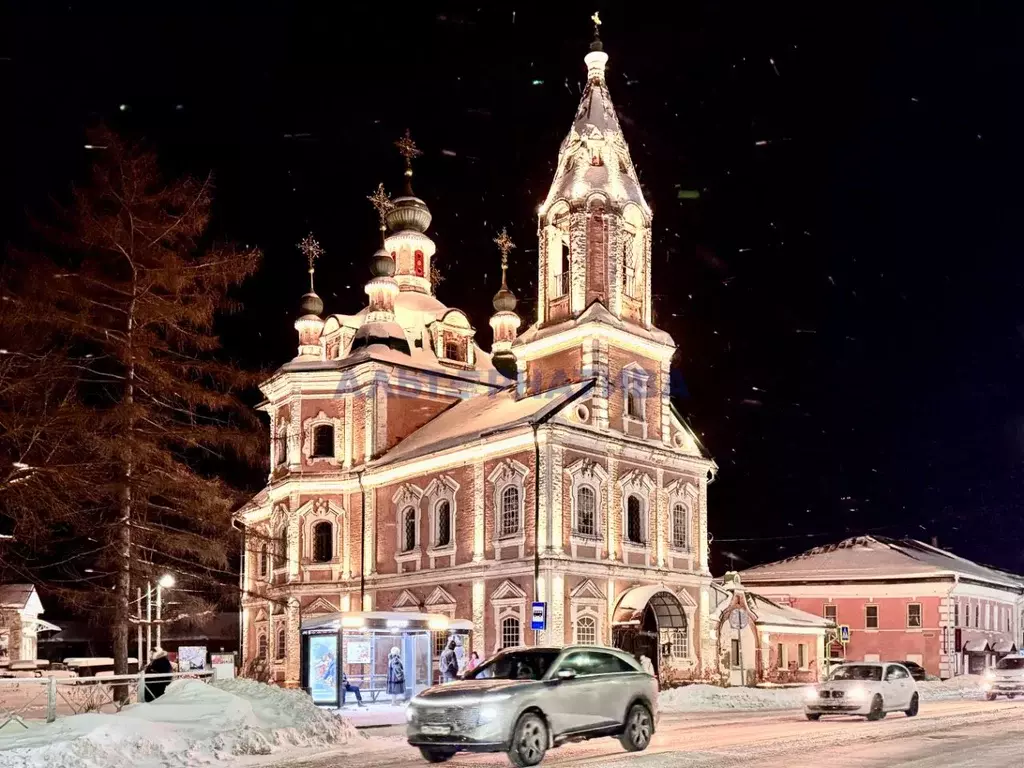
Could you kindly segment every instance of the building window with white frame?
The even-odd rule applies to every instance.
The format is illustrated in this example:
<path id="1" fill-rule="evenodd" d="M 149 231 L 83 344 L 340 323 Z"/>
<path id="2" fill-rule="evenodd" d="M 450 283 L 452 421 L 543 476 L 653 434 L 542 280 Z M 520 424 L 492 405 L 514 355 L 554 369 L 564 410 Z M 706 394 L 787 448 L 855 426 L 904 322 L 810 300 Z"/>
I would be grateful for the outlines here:
<path id="1" fill-rule="evenodd" d="M 283 627 L 278 630 L 276 649 L 276 659 L 279 661 L 284 660 L 286 656 L 286 632 Z"/>
<path id="2" fill-rule="evenodd" d="M 275 568 L 281 569 L 285 567 L 287 563 L 288 551 L 288 532 L 287 525 L 283 525 L 279 531 L 275 555 Z"/>
<path id="3" fill-rule="evenodd" d="M 268 654 L 268 639 L 266 633 L 261 633 L 258 638 L 258 648 L 257 655 L 258 659 L 266 661 Z"/>
<path id="4" fill-rule="evenodd" d="M 514 485 L 507 485 L 500 494 L 500 517 L 498 533 L 500 537 L 512 536 L 520 533 L 521 501 L 519 488 Z"/>
<path id="5" fill-rule="evenodd" d="M 314 427 L 312 432 L 313 440 L 313 447 L 312 458 L 333 458 L 335 455 L 334 442 L 335 437 L 334 432 L 334 426 L 330 424 L 319 424 Z"/>
<path id="6" fill-rule="evenodd" d="M 582 485 L 576 491 L 576 522 L 575 531 L 578 535 L 586 537 L 596 537 L 598 532 L 597 513 L 597 495 L 594 489 L 588 485 Z"/>
<path id="7" fill-rule="evenodd" d="M 907 628 L 922 628 L 922 605 L 917 603 L 912 603 L 907 605 Z"/>
<path id="8" fill-rule="evenodd" d="M 505 617 L 501 623 L 501 649 L 516 647 L 522 645 L 521 634 L 521 623 L 519 618 L 515 617 Z"/>
<path id="9" fill-rule="evenodd" d="M 826 604 L 824 607 L 823 614 L 824 618 L 833 622 L 837 622 L 837 605 L 833 604 Z"/>
<path id="10" fill-rule="evenodd" d="M 634 494 L 630 494 L 627 499 L 627 513 L 626 528 L 627 538 L 630 543 L 635 544 L 642 545 L 646 543 L 646 532 L 644 522 L 643 503 L 638 495 Z"/>
<path id="11" fill-rule="evenodd" d="M 647 438 L 646 409 L 645 405 L 649 375 L 638 363 L 631 363 L 622 369 L 621 380 L 623 395 L 623 429 L 627 428 L 631 424 L 642 424 L 642 437 Z"/>
<path id="12" fill-rule="evenodd" d="M 689 517 L 687 507 L 681 502 L 677 502 L 673 504 L 672 513 L 672 546 L 676 549 L 682 550 L 687 548 L 688 542 L 687 530 Z"/>
<path id="13" fill-rule="evenodd" d="M 327 521 L 321 521 L 314 524 L 312 529 L 313 551 L 313 561 L 317 563 L 328 563 L 334 558 L 333 545 L 333 525 Z"/>
<path id="14" fill-rule="evenodd" d="M 800 643 L 797 648 L 798 652 L 798 666 L 800 670 L 806 670 L 808 667 L 808 646 L 804 643 Z"/>
<path id="15" fill-rule="evenodd" d="M 403 509 L 401 517 L 402 524 L 401 535 L 401 552 L 411 552 L 417 547 L 417 517 L 416 510 L 413 506 L 408 506 Z"/>
<path id="16" fill-rule="evenodd" d="M 865 629 L 877 629 L 879 625 L 878 622 L 878 605 L 867 605 L 865 608 Z"/>
<path id="17" fill-rule="evenodd" d="M 259 556 L 259 573 L 260 577 L 265 578 L 269 575 L 269 546 L 265 541 L 261 546 Z"/>
<path id="18" fill-rule="evenodd" d="M 435 546 L 441 548 L 449 546 L 452 542 L 452 522 L 451 505 L 448 500 L 443 499 L 435 504 Z"/>
<path id="19" fill-rule="evenodd" d="M 577 618 L 574 627 L 574 640 L 575 644 L 593 645 L 597 644 L 597 622 L 594 616 L 585 615 Z"/>
<path id="20" fill-rule="evenodd" d="M 674 658 L 687 658 L 689 654 L 687 628 L 679 628 L 665 629 L 661 630 L 659 639 L 664 656 Z"/>
<path id="21" fill-rule="evenodd" d="M 638 421 L 643 419 L 643 415 L 642 396 L 632 384 L 627 392 L 627 405 L 626 412 L 629 417 Z"/>
<path id="22" fill-rule="evenodd" d="M 275 465 L 279 467 L 287 463 L 288 435 L 288 426 L 286 421 L 280 420 L 277 425 L 275 445 Z"/>
<path id="23" fill-rule="evenodd" d="M 786 646 L 782 643 L 778 643 L 776 651 L 776 665 L 779 670 L 784 670 L 788 669 L 788 664 L 786 656 Z"/>

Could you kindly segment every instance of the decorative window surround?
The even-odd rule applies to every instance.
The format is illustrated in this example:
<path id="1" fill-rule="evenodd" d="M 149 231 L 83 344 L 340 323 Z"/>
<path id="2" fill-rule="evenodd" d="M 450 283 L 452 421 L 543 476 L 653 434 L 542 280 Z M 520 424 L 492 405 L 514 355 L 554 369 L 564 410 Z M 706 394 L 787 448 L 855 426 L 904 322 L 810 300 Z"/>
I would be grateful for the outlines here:
<path id="1" fill-rule="evenodd" d="M 289 568 L 289 551 L 291 544 L 291 535 L 289 531 L 290 516 L 287 505 L 280 503 L 275 505 L 272 513 L 269 534 L 272 538 L 271 550 L 272 556 L 272 570 L 274 575 L 287 572 Z"/>
<path id="2" fill-rule="evenodd" d="M 406 589 L 402 591 L 393 604 L 392 611 L 409 612 L 420 612 L 422 604 L 418 598 L 410 591 Z"/>
<path id="3" fill-rule="evenodd" d="M 620 534 L 623 553 L 630 552 L 639 552 L 644 554 L 644 564 L 650 567 L 652 554 L 650 514 L 651 502 L 653 498 L 655 485 L 650 475 L 637 468 L 626 472 L 619 478 L 618 483 L 620 490 L 622 524 Z M 630 541 L 628 537 L 628 500 L 631 495 L 636 496 L 640 502 L 641 527 L 645 541 L 640 543 Z"/>
<path id="4" fill-rule="evenodd" d="M 693 554 L 693 512 L 697 507 L 699 492 L 698 488 L 694 483 L 682 480 L 677 480 L 667 486 L 668 497 L 669 535 L 669 549 L 675 554 Z M 684 548 L 676 546 L 676 531 L 675 508 L 677 504 L 682 504 L 685 510 L 685 523 L 686 527 L 683 533 L 685 544 Z"/>
<path id="5" fill-rule="evenodd" d="M 495 637 L 493 652 L 499 651 L 502 647 L 502 620 L 511 617 L 519 620 L 520 634 L 519 645 L 524 644 L 523 636 L 526 614 L 526 607 L 527 597 L 525 592 L 513 582 L 506 580 L 493 592 L 490 600 L 493 610 Z"/>
<path id="6" fill-rule="evenodd" d="M 392 498 L 396 524 L 396 546 L 394 558 L 396 563 L 417 562 L 417 569 L 422 568 L 421 513 L 421 500 L 425 492 L 412 484 L 407 483 L 400 486 Z M 414 546 L 411 550 L 403 551 L 405 527 L 404 512 L 408 507 L 412 507 L 416 514 L 416 541 Z"/>
<path id="7" fill-rule="evenodd" d="M 427 487 L 424 493 L 427 499 L 431 540 L 427 552 L 430 559 L 430 567 L 434 569 L 436 557 L 447 556 L 454 557 L 457 551 L 456 534 L 457 509 L 456 496 L 460 486 L 455 480 L 448 475 L 444 475 L 434 479 Z M 448 502 L 450 519 L 449 528 L 449 544 L 442 546 L 438 546 L 439 522 L 437 515 L 439 506 L 443 502 Z"/>
<path id="8" fill-rule="evenodd" d="M 288 466 L 288 428 L 289 422 L 288 418 L 282 416 L 274 419 L 271 423 L 272 432 L 271 439 L 271 448 L 272 452 L 271 463 L 271 474 L 280 468 Z"/>
<path id="9" fill-rule="evenodd" d="M 425 602 L 427 612 L 446 615 L 450 619 L 455 619 L 457 604 L 455 598 L 442 587 L 438 586 L 434 590 L 428 597 Z"/>
<path id="10" fill-rule="evenodd" d="M 580 618 L 587 617 L 594 619 L 596 631 L 596 644 L 601 645 L 607 643 L 610 639 L 607 635 L 607 623 L 606 618 L 607 598 L 591 579 L 587 579 L 570 592 L 570 614 L 573 631 L 573 643 L 580 642 L 576 632 Z"/>
<path id="11" fill-rule="evenodd" d="M 460 368 L 473 368 L 476 363 L 473 339 L 475 332 L 466 315 L 459 310 L 453 309 L 445 313 L 443 317 L 429 325 L 429 329 L 433 342 L 435 355 L 442 364 Z M 447 357 L 447 348 L 449 340 L 458 342 L 457 347 L 459 352 L 465 351 L 465 359 Z"/>
<path id="12" fill-rule="evenodd" d="M 348 552 L 348 532 L 344 524 L 345 510 L 333 501 L 321 497 L 305 503 L 297 512 L 302 519 L 302 556 L 304 567 L 311 569 L 335 569 L 342 564 L 344 554 Z M 318 523 L 325 521 L 333 525 L 332 538 L 332 557 L 329 561 L 319 562 L 314 561 L 314 542 L 313 527 Z M 343 577 L 350 578 L 347 572 Z"/>
<path id="13" fill-rule="evenodd" d="M 674 593 L 679 600 L 686 618 L 687 625 L 686 630 L 686 637 L 687 645 L 686 656 L 683 660 L 674 656 L 674 661 L 696 665 L 697 661 L 695 642 L 700 631 L 695 622 L 698 604 L 688 591 L 682 589 Z"/>
<path id="14" fill-rule="evenodd" d="M 519 558 L 525 557 L 525 479 L 529 473 L 529 469 L 519 462 L 511 459 L 505 459 L 498 464 L 487 478 L 493 487 L 494 531 L 494 544 L 496 558 L 500 558 L 500 548 L 504 546 L 517 546 Z M 518 489 L 519 509 L 519 518 L 518 529 L 514 534 L 501 535 L 502 497 L 504 490 L 510 486 Z"/>
<path id="15" fill-rule="evenodd" d="M 303 616 L 306 617 L 314 615 L 335 613 L 340 610 L 322 597 L 318 597 L 313 603 L 303 609 Z"/>
<path id="16" fill-rule="evenodd" d="M 319 411 L 317 415 L 303 421 L 303 441 L 302 452 L 308 464 L 325 463 L 335 466 L 340 466 L 339 456 L 344 452 L 342 444 L 344 432 L 343 419 L 328 417 L 324 411 Z M 313 432 L 316 426 L 333 426 L 333 434 L 334 450 L 332 456 L 314 456 Z"/>
<path id="17" fill-rule="evenodd" d="M 605 521 L 605 507 L 606 491 L 605 486 L 608 480 L 608 473 L 600 463 L 585 457 L 564 470 L 570 477 L 571 487 L 570 495 L 571 513 L 570 546 L 572 557 L 576 558 L 578 545 L 597 546 L 596 556 L 599 560 L 607 548 L 607 543 L 604 539 Z M 591 536 L 578 533 L 577 515 L 578 493 L 581 487 L 589 487 L 595 493 L 595 534 Z"/>
<path id="18" fill-rule="evenodd" d="M 646 416 L 646 402 L 650 373 L 637 363 L 633 362 L 623 367 L 621 374 L 621 382 L 623 402 L 622 413 L 622 431 L 628 433 L 631 425 L 635 424 L 640 425 L 643 439 L 648 439 L 648 426 Z M 630 415 L 628 405 L 629 396 L 631 393 L 637 398 L 640 416 L 637 417 Z"/>

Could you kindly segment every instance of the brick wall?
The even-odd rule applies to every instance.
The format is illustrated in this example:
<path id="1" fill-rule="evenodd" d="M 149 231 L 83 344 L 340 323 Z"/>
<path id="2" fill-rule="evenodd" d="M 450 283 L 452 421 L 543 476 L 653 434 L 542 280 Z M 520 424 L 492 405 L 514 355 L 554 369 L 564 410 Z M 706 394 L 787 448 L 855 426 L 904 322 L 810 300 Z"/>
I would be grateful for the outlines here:
<path id="1" fill-rule="evenodd" d="M 455 398 L 430 398 L 422 393 L 415 395 L 389 392 L 387 396 L 387 449 L 391 448 L 414 431 L 431 420 L 455 402 Z"/>
<path id="2" fill-rule="evenodd" d="M 537 360 L 532 360 L 527 363 L 527 390 L 530 395 L 570 383 L 582 381 L 582 350 L 579 346 L 555 352 Z"/>
<path id="3" fill-rule="evenodd" d="M 761 647 L 761 681 L 783 684 L 790 683 L 809 683 L 817 681 L 819 666 L 817 637 L 812 635 L 784 634 L 771 633 L 767 647 Z M 800 645 L 804 646 L 806 661 L 802 668 L 799 663 Z M 779 645 L 783 646 L 782 664 L 780 666 Z"/>
<path id="4" fill-rule="evenodd" d="M 623 388 L 622 374 L 623 368 L 634 362 L 640 365 L 649 374 L 645 399 L 645 417 L 647 424 L 647 437 L 656 440 L 661 438 L 662 417 L 661 410 L 662 406 L 661 397 L 663 383 L 660 374 L 660 364 L 655 361 L 610 345 L 608 354 L 609 366 L 609 425 L 616 430 L 622 430 L 622 418 L 625 407 L 625 392 Z"/>

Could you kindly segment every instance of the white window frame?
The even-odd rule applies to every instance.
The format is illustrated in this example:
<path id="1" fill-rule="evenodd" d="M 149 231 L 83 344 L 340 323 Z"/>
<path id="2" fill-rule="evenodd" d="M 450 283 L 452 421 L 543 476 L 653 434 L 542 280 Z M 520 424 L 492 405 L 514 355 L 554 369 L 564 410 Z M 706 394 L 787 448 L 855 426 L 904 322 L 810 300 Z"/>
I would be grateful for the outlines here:
<path id="1" fill-rule="evenodd" d="M 573 629 L 573 643 L 579 645 L 599 645 L 599 618 L 596 612 L 586 611 L 580 613 L 574 618 L 572 623 Z M 589 627 L 593 626 L 593 640 L 582 637 L 580 630 L 585 621 Z"/>
<path id="2" fill-rule="evenodd" d="M 834 622 L 838 625 L 838 605 L 833 603 L 826 603 L 823 607 L 823 618 L 832 620 Z M 834 616 L 830 618 L 828 614 L 830 608 L 834 614 Z"/>
<path id="3" fill-rule="evenodd" d="M 457 519 L 457 495 L 460 485 L 454 479 L 447 475 L 433 479 L 427 487 L 424 494 L 427 499 L 427 506 L 429 514 L 430 540 L 427 553 L 430 558 L 430 568 L 435 567 L 435 558 L 443 556 L 449 556 L 454 557 L 457 551 L 456 523 Z M 438 545 L 439 524 L 438 507 L 443 502 L 447 502 L 449 506 L 450 524 L 450 539 L 448 544 L 443 546 Z"/>
<path id="4" fill-rule="evenodd" d="M 864 625 L 866 631 L 877 631 L 880 626 L 880 618 L 879 605 L 871 603 L 864 606 Z M 875 627 L 869 627 L 868 625 L 868 608 L 875 608 Z"/>
<path id="5" fill-rule="evenodd" d="M 277 662 L 285 661 L 287 656 L 287 631 L 285 627 L 279 627 L 276 632 L 274 654 L 274 660 Z M 284 641 L 282 644 L 282 638 Z"/>
<path id="6" fill-rule="evenodd" d="M 906 627 L 909 629 L 923 629 L 923 605 L 919 602 L 909 602 L 906 607 Z M 911 624 L 911 608 L 916 606 L 918 610 L 918 623 L 916 626 Z"/>
<path id="7" fill-rule="evenodd" d="M 316 415 L 303 421 L 303 443 L 302 452 L 308 464 L 325 463 L 335 466 L 339 466 L 341 462 L 340 456 L 343 454 L 342 445 L 344 430 L 343 418 L 329 417 L 322 409 Z M 314 456 L 313 434 L 316 426 L 333 426 L 333 443 L 334 451 L 332 456 Z"/>
<path id="8" fill-rule="evenodd" d="M 801 671 L 808 671 L 810 663 L 809 654 L 809 644 L 805 643 L 798 643 L 797 649 L 798 661 L 798 669 Z"/>
<path id="9" fill-rule="evenodd" d="M 306 503 L 299 509 L 299 513 L 302 517 L 302 557 L 304 566 L 315 569 L 320 568 L 327 569 L 340 564 L 347 542 L 343 542 L 344 536 L 344 527 L 342 523 L 344 511 L 333 501 L 321 497 Z M 332 557 L 329 561 L 319 562 L 314 561 L 314 546 L 313 527 L 320 522 L 329 522 L 332 526 Z"/>
<path id="10" fill-rule="evenodd" d="M 650 373 L 637 363 L 633 362 L 623 367 L 621 374 L 622 398 L 622 431 L 628 433 L 630 425 L 635 424 L 640 425 L 643 439 L 648 439 L 648 423 L 646 419 L 648 391 L 648 385 L 650 378 Z M 629 414 L 628 403 L 628 394 L 631 392 L 635 394 L 639 403 L 640 417 L 635 417 Z"/>
<path id="11" fill-rule="evenodd" d="M 512 581 L 506 580 L 493 592 L 490 600 L 494 622 L 495 638 L 493 653 L 502 649 L 502 622 L 505 618 L 514 617 L 519 620 L 520 632 L 519 645 L 524 643 L 527 598 L 524 590 Z"/>
<path id="12" fill-rule="evenodd" d="M 417 569 L 422 568 L 422 500 L 425 492 L 413 484 L 407 483 L 399 487 L 392 499 L 396 532 L 394 560 L 400 566 L 405 563 L 413 562 L 417 563 Z M 415 546 L 410 550 L 404 550 L 405 512 L 410 507 L 415 511 L 416 533 L 416 539 Z"/>
<path id="13" fill-rule="evenodd" d="M 273 432 L 271 445 L 272 453 L 271 471 L 272 473 L 281 467 L 285 467 L 289 464 L 288 447 L 288 432 L 291 420 L 283 416 L 279 416 L 272 422 Z"/>
<path id="14" fill-rule="evenodd" d="M 621 528 L 620 533 L 623 552 L 638 552 L 645 554 L 645 564 L 650 566 L 654 537 L 651 530 L 651 502 L 654 495 L 655 484 L 649 475 L 641 470 L 635 469 L 622 474 L 619 481 L 621 501 Z M 631 494 L 639 498 L 642 527 L 646 541 L 642 543 L 631 542 L 628 537 L 628 500 Z"/>
<path id="15" fill-rule="evenodd" d="M 783 642 L 777 642 L 777 655 L 776 666 L 778 670 L 788 671 L 788 646 Z"/>
<path id="16" fill-rule="evenodd" d="M 584 458 L 565 469 L 570 481 L 570 511 L 571 515 L 570 532 L 570 548 L 572 557 L 576 559 L 578 546 L 591 546 L 596 548 L 595 555 L 596 559 L 601 559 L 607 550 L 607 543 L 605 539 L 605 505 L 607 490 L 608 473 L 602 465 L 594 460 Z M 578 532 L 577 518 L 578 510 L 578 490 L 583 487 L 588 487 L 595 492 L 595 536 L 586 536 Z"/>
<path id="17" fill-rule="evenodd" d="M 270 659 L 270 651 L 268 635 L 265 629 L 258 632 L 257 639 L 256 659 L 261 661 L 268 662 Z"/>
<path id="18" fill-rule="evenodd" d="M 586 579 L 570 592 L 569 598 L 571 623 L 573 628 L 572 634 L 574 643 L 579 643 L 576 628 L 579 618 L 588 617 L 595 619 L 595 636 L 597 645 L 606 645 L 608 642 L 606 620 L 607 616 L 607 599 L 592 579 Z M 560 644 L 565 641 L 560 638 L 554 638 L 555 644 Z"/>
<path id="19" fill-rule="evenodd" d="M 530 470 L 524 465 L 512 459 L 501 460 L 487 478 L 493 487 L 493 508 L 494 512 L 493 529 L 493 540 L 496 557 L 500 559 L 500 548 L 518 546 L 518 557 L 525 556 L 526 533 L 525 528 L 526 478 Z M 517 532 L 503 535 L 501 531 L 503 513 L 502 496 L 507 487 L 518 488 L 519 520 Z"/>

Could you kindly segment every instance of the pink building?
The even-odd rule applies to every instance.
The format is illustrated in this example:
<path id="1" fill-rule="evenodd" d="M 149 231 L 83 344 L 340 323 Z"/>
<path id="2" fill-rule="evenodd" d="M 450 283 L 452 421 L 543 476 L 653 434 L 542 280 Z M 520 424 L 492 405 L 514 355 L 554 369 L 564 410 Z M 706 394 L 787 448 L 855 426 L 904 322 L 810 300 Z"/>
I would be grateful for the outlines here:
<path id="1" fill-rule="evenodd" d="M 1024 578 L 989 568 L 916 540 L 863 536 L 808 550 L 799 556 L 742 571 L 743 584 L 776 601 L 827 618 L 850 630 L 847 644 L 833 643 L 830 656 L 855 660 L 906 660 L 920 664 L 931 674 L 946 678 L 960 674 L 981 672 L 998 658 L 1020 648 L 1024 623 Z"/>

